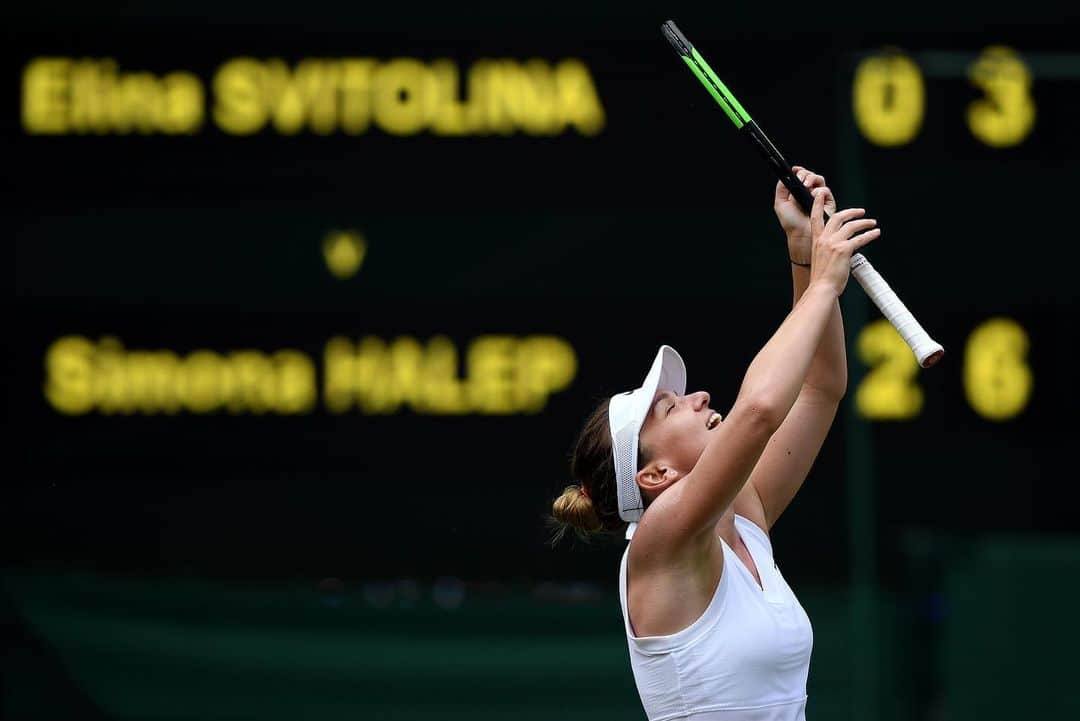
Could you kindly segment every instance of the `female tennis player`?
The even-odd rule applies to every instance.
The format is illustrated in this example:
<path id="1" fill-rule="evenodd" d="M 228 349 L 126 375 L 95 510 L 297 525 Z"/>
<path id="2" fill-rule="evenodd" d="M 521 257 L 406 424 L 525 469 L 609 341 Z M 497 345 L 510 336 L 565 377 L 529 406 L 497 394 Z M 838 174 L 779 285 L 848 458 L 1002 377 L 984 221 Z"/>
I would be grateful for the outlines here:
<path id="1" fill-rule="evenodd" d="M 573 452 L 572 469 L 578 484 L 567 488 L 552 506 L 557 521 L 582 533 L 625 532 L 630 541 L 620 564 L 620 593 L 633 673 L 649 721 L 803 721 L 813 633 L 808 617 L 774 563 L 769 531 L 801 486 L 829 430 L 846 386 L 845 341 L 838 299 L 848 281 L 852 253 L 881 234 L 861 208 L 835 212 L 835 203 L 823 177 L 796 166 L 795 173 L 815 195 L 810 219 L 806 217 L 779 182 L 773 207 L 787 235 L 794 287 L 794 307 L 748 367 L 735 401 L 726 419 L 711 408 L 708 392 L 685 393 L 686 373 L 682 359 L 670 346 L 661 347 L 641 388 L 606 399 L 586 422 Z M 825 209 L 833 216 L 823 223 Z"/>

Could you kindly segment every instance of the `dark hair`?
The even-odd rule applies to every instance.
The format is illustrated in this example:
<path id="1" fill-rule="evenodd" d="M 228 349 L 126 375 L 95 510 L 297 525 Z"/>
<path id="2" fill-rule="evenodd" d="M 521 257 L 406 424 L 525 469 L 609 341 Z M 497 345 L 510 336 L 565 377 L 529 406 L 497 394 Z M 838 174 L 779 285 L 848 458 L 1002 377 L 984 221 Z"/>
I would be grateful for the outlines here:
<path id="1" fill-rule="evenodd" d="M 619 516 L 614 462 L 608 416 L 610 398 L 605 398 L 587 419 L 578 437 L 571 458 L 571 473 L 578 485 L 568 485 L 553 503 L 552 516 L 558 528 L 554 540 L 558 540 L 569 529 L 573 529 L 579 537 L 586 538 L 592 535 L 621 533 L 626 524 Z M 639 447 L 638 460 L 639 469 L 647 460 L 645 451 Z"/>

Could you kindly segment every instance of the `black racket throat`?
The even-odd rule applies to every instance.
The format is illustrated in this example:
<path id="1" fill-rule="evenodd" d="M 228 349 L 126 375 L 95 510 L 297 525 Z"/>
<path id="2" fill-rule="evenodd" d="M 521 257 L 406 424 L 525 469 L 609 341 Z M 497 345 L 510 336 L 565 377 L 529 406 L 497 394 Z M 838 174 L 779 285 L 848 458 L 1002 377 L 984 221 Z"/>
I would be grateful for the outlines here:
<path id="1" fill-rule="evenodd" d="M 751 120 L 740 129 L 750 141 L 770 166 L 776 176 L 789 191 L 805 213 L 809 216 L 813 205 L 813 197 L 810 191 L 793 173 L 790 164 L 755 122 Z"/>
<path id="2" fill-rule="evenodd" d="M 769 164 L 777 178 L 785 185 L 806 214 L 810 214 L 813 204 L 813 196 L 791 171 L 791 166 L 756 123 L 743 111 L 744 124 L 738 129 L 748 137 L 760 154 Z M 678 56 L 690 58 L 693 54 L 693 46 L 672 20 L 662 24 L 662 32 Z M 711 69 L 707 72 L 711 75 Z"/>

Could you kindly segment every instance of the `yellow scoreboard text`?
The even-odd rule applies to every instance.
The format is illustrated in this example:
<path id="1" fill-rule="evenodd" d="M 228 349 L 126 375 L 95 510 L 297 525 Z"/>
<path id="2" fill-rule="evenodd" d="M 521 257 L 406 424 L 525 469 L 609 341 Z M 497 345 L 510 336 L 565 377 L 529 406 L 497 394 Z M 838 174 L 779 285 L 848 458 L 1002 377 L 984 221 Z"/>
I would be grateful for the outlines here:
<path id="1" fill-rule="evenodd" d="M 282 59 L 230 58 L 218 66 L 208 84 L 194 72 L 178 71 L 162 74 L 122 69 L 112 58 L 37 57 L 29 61 L 22 72 L 22 126 L 28 134 L 61 135 L 161 134 L 188 135 L 202 131 L 208 121 L 225 134 L 244 136 L 266 131 L 284 135 L 341 133 L 358 136 L 374 128 L 391 135 L 406 136 L 426 132 L 441 136 L 531 135 L 554 136 L 570 131 L 590 137 L 604 130 L 606 115 L 589 68 L 579 59 L 546 60 L 480 59 L 465 68 L 449 59 L 308 58 L 291 65 Z"/>
<path id="2" fill-rule="evenodd" d="M 1033 389 L 1033 374 L 1027 360 L 1030 343 L 1027 333 L 1019 323 L 1012 319 L 1000 317 L 983 321 L 969 335 L 964 350 L 962 370 L 964 393 L 969 405 L 979 416 L 992 421 L 1008 421 L 1020 415 L 1028 405 Z M 887 320 L 879 319 L 862 328 L 855 341 L 855 353 L 870 369 L 855 389 L 855 407 L 862 417 L 877 421 L 903 421 L 915 419 L 923 411 L 924 395 L 918 381 L 919 366 L 907 344 Z"/>
<path id="3" fill-rule="evenodd" d="M 567 389 L 577 374 L 577 356 L 572 346 L 560 337 L 488 335 L 472 338 L 461 351 L 448 337 L 437 336 L 425 341 L 405 335 L 389 341 L 370 335 L 355 341 L 337 336 L 325 343 L 321 389 L 316 359 L 297 349 L 217 351 L 202 349 L 183 354 L 170 350 L 127 350 L 119 339 L 107 336 L 95 341 L 76 334 L 58 338 L 45 352 L 44 398 L 53 409 L 65 415 L 82 415 L 95 412 L 107 415 L 202 414 L 216 413 L 297 415 L 311 413 L 321 397 L 330 413 L 391 414 L 405 409 L 423 415 L 499 415 L 536 413 L 543 409 L 551 395 Z"/>
<path id="4" fill-rule="evenodd" d="M 910 57 L 897 49 L 889 49 L 863 59 L 856 68 L 852 88 L 852 107 L 857 126 L 867 140 L 882 147 L 900 147 L 913 141 L 921 129 L 926 111 L 926 92 L 923 74 L 918 64 Z M 981 91 L 981 96 L 967 105 L 966 120 L 969 131 L 977 140 L 991 147 L 1002 148 L 1019 145 L 1032 133 L 1036 119 L 1036 106 L 1032 91 L 1033 75 L 1020 54 L 1006 46 L 992 46 L 983 50 L 967 69 L 967 77 L 971 84 Z"/>

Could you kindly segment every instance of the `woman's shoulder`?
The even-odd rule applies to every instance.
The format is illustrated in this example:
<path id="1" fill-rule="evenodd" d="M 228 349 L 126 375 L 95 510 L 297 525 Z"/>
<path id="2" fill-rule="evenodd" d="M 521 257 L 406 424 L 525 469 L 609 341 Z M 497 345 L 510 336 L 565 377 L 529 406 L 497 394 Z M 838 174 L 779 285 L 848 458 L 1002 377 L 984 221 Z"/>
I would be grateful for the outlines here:
<path id="1" fill-rule="evenodd" d="M 673 540 L 671 520 L 678 523 L 679 508 L 676 497 L 679 489 L 675 487 L 662 494 L 649 505 L 634 531 L 629 548 L 629 562 L 631 567 L 656 566 L 666 568 L 672 563 L 715 554 L 719 548 L 716 534 L 707 529 L 678 543 Z"/>

